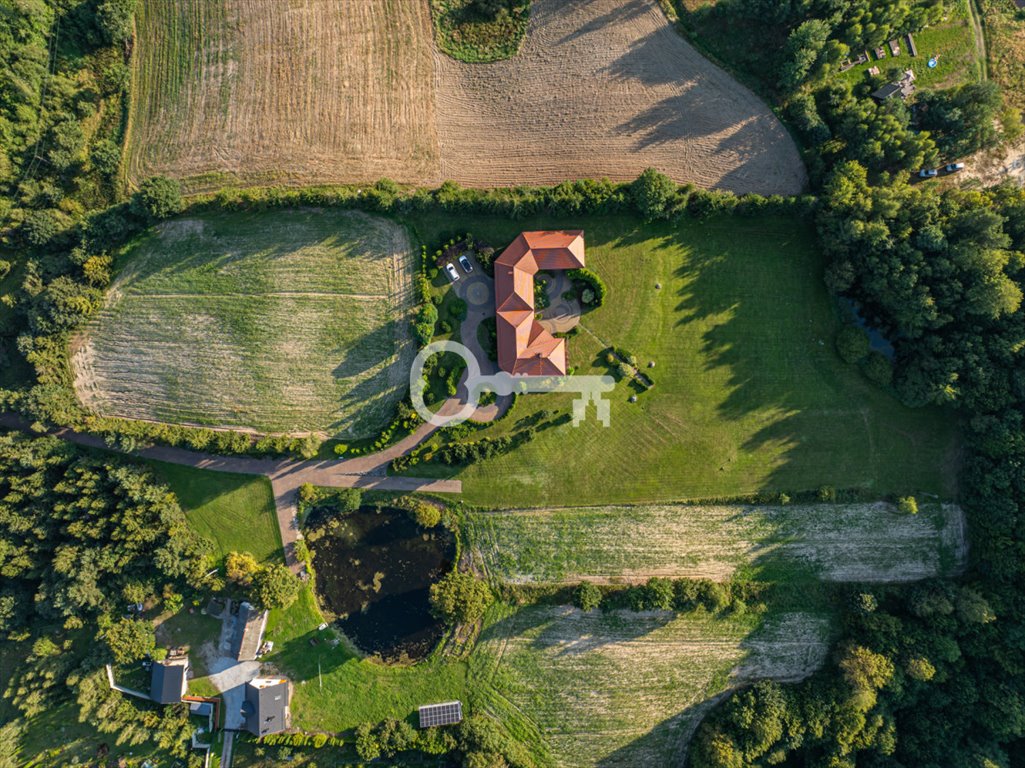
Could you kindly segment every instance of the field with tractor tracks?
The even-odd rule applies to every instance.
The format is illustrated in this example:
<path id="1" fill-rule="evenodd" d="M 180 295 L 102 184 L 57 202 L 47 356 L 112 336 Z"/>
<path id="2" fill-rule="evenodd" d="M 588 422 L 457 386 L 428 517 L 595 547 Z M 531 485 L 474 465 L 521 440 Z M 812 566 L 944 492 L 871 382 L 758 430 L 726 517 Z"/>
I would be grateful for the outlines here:
<path id="1" fill-rule="evenodd" d="M 406 231 L 389 221 L 353 212 L 302 210 L 202 215 L 170 221 L 128 246 L 118 259 L 118 272 L 102 311 L 71 344 L 76 391 L 84 404 L 98 414 L 165 422 L 248 428 L 261 432 L 313 432 L 350 438 L 370 436 L 391 418 L 395 404 L 406 392 L 413 345 L 408 336 L 412 259 Z"/>
<path id="2" fill-rule="evenodd" d="M 718 506 L 684 505 L 567 508 L 474 513 L 469 519 L 471 545 L 493 577 L 512 583 L 600 581 L 639 582 L 654 576 L 727 579 L 737 574 L 771 568 L 774 576 L 803 572 L 829 581 L 905 581 L 946 574 L 961 561 L 964 548 L 964 515 L 956 505 L 923 505 L 918 515 L 902 515 L 891 505 L 881 503 L 774 506 Z"/>
<path id="3" fill-rule="evenodd" d="M 672 27 L 655 0 L 540 0 L 533 4 L 525 43 L 515 58 L 488 64 L 466 64 L 441 55 L 432 39 L 429 0 L 345 2 L 250 0 L 155 0 L 140 7 L 134 59 L 134 92 L 126 169 L 130 184 L 157 172 L 185 179 L 188 190 L 212 189 L 227 183 L 365 182 L 387 176 L 401 182 L 434 185 L 447 178 L 474 187 L 554 183 L 585 176 L 631 179 L 652 165 L 679 181 L 736 191 L 789 194 L 801 191 L 805 177 L 801 159 L 787 132 L 761 100 L 695 51 Z"/>
<path id="4" fill-rule="evenodd" d="M 701 611 L 678 615 L 667 612 L 593 611 L 586 613 L 570 606 L 537 606 L 520 609 L 496 607 L 470 660 L 471 700 L 475 709 L 493 715 L 542 759 L 569 768 L 680 764 L 681 753 L 700 720 L 716 700 L 715 696 L 731 687 L 764 678 L 799 679 L 813 672 L 826 657 L 828 636 L 828 619 L 811 613 L 781 612 L 765 616 L 713 616 Z"/>

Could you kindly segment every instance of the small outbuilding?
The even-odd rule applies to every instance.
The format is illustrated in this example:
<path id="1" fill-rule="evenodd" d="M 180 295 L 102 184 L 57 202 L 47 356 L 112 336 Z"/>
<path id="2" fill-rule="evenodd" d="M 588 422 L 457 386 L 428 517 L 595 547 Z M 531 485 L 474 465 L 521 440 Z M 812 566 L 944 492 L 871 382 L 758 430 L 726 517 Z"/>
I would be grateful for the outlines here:
<path id="1" fill-rule="evenodd" d="M 173 704 L 181 701 L 187 690 L 187 675 L 189 668 L 188 656 L 154 662 L 151 671 L 151 687 L 150 696 L 152 700 L 160 704 Z"/>
<path id="2" fill-rule="evenodd" d="M 266 625 L 268 613 L 257 609 L 248 602 L 241 602 L 237 616 L 233 644 L 234 655 L 238 661 L 252 661 L 256 659 L 262 644 L 262 640 Z"/>
<path id="3" fill-rule="evenodd" d="M 291 683 L 287 678 L 277 677 L 273 678 L 255 678 L 247 683 L 245 689 L 245 699 L 242 707 L 245 729 L 256 736 L 263 736 L 283 731 L 290 727 L 290 693 Z"/>
<path id="4" fill-rule="evenodd" d="M 916 46 L 912 35 L 913 34 L 909 33 L 906 35 L 906 39 L 910 55 L 915 58 L 918 55 Z"/>
<path id="5" fill-rule="evenodd" d="M 915 76 L 913 70 L 909 69 L 904 72 L 900 81 L 892 83 L 888 83 L 884 85 L 871 94 L 873 98 L 878 101 L 883 102 L 899 95 L 902 100 L 909 98 L 916 91 L 915 82 Z"/>

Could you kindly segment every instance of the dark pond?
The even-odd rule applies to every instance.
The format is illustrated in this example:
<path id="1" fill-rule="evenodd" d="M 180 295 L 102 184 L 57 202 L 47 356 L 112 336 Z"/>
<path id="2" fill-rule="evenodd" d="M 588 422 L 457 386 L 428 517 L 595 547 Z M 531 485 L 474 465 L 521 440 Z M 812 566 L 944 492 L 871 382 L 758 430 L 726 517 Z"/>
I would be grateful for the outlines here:
<path id="1" fill-rule="evenodd" d="M 426 657 L 441 638 L 444 627 L 429 612 L 429 587 L 450 569 L 455 550 L 451 533 L 442 527 L 427 530 L 418 526 L 405 511 L 388 508 L 362 508 L 356 512 L 320 522 L 309 538 L 321 604 L 335 617 L 337 626 L 363 651 L 389 659 Z"/>

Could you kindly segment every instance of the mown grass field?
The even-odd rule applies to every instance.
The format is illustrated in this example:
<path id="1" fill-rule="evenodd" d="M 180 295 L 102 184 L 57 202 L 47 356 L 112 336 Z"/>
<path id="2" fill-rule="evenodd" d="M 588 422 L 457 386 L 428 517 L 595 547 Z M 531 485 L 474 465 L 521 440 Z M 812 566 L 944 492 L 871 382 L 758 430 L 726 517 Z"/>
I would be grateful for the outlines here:
<path id="1" fill-rule="evenodd" d="M 324 621 L 311 588 L 306 586 L 297 602 L 287 609 L 271 611 L 266 638 L 275 642 L 274 653 L 267 659 L 291 676 L 296 685 L 292 703 L 293 725 L 304 730 L 337 732 L 351 729 L 364 722 L 376 723 L 387 718 L 407 719 L 413 716 L 420 704 L 465 698 L 467 664 L 434 656 L 413 666 L 387 665 L 368 659 L 362 659 L 343 642 L 333 645 L 334 630 L 319 631 L 318 626 Z"/>
<path id="2" fill-rule="evenodd" d="M 158 462 L 149 462 L 159 479 L 167 483 L 176 496 L 191 525 L 199 534 L 213 542 L 218 559 L 222 558 L 232 551 L 248 551 L 261 562 L 278 562 L 282 559 L 281 540 L 276 518 L 274 499 L 269 480 L 265 477 L 205 471 L 189 467 Z"/>
<path id="3" fill-rule="evenodd" d="M 955 505 L 932 505 L 916 515 L 902 515 L 889 505 L 830 504 L 777 507 L 751 506 L 680 506 L 594 507 L 471 513 L 467 519 L 468 538 L 492 577 L 510 583 L 571 583 L 584 580 L 637 582 L 652 576 L 727 579 L 737 574 L 787 579 L 808 577 L 836 581 L 903 581 L 947 574 L 958 562 L 963 546 L 963 516 Z"/>
<path id="4" fill-rule="evenodd" d="M 811 613 L 776 613 L 765 616 L 711 616 L 702 611 L 678 615 L 662 612 L 634 613 L 626 611 L 583 613 L 572 606 L 538 606 L 519 609 L 495 606 L 471 660 L 471 702 L 475 711 L 489 712 L 532 749 L 544 764 L 564 766 L 632 766 L 673 764 L 715 695 L 731 686 L 762 677 L 793 678 L 808 674 L 823 661 L 827 648 L 828 620 Z"/>
<path id="5" fill-rule="evenodd" d="M 387 718 L 415 720 L 416 707 L 426 702 L 461 699 L 469 712 L 486 712 L 494 716 L 544 764 L 569 766 L 665 764 L 683 746 L 711 698 L 731 686 L 764 677 L 791 678 L 807 675 L 822 662 L 828 646 L 829 616 L 811 607 L 800 613 L 780 607 L 761 612 L 712 616 L 701 610 L 686 614 L 623 611 L 583 613 L 568 606 L 541 605 L 521 607 L 497 604 L 488 612 L 480 639 L 464 661 L 438 655 L 414 666 L 388 666 L 355 656 L 343 642 L 332 646 L 333 631 L 316 629 L 322 619 L 310 589 L 305 589 L 298 603 L 285 611 L 272 611 L 267 636 L 277 646 L 269 660 L 297 683 L 292 703 L 293 725 L 304 730 L 338 732 Z"/>
<path id="6" fill-rule="evenodd" d="M 169 422 L 250 428 L 262 432 L 317 432 L 348 438 L 368 437 L 388 421 L 408 385 L 408 365 L 414 351 L 408 335 L 411 260 L 406 232 L 393 223 L 359 213 L 303 209 L 252 214 L 213 214 L 169 221 L 130 246 L 118 257 L 118 272 L 105 307 L 73 344 L 76 388 L 84 403 L 100 414 Z"/>
<path id="7" fill-rule="evenodd" d="M 645 224 L 633 217 L 538 217 L 516 222 L 482 216 L 454 223 L 415 219 L 418 234 L 426 243 L 441 241 L 457 227 L 502 248 L 522 229 L 584 228 L 588 267 L 601 275 L 609 290 L 604 307 L 584 316 L 580 333 L 569 341 L 569 363 L 578 374 L 605 374 L 598 353 L 611 344 L 631 350 L 656 386 L 630 403 L 633 388 L 621 382 L 611 394 L 611 427 L 602 427 L 592 415 L 578 427 L 566 425 L 544 430 L 531 442 L 502 457 L 457 471 L 468 502 L 498 508 L 728 498 L 760 491 L 815 490 L 825 485 L 862 490 L 878 498 L 893 493 L 931 492 L 948 499 L 954 495 L 959 442 L 952 414 L 938 409 L 909 409 L 840 360 L 833 346 L 839 315 L 822 282 L 823 261 L 809 227 L 796 219 L 770 216 Z M 546 408 L 569 413 L 571 395 L 544 394 L 521 397 L 510 416 L 473 437 L 514 432 L 518 421 Z M 415 473 L 452 474 L 448 467 L 429 464 L 415 467 Z"/>

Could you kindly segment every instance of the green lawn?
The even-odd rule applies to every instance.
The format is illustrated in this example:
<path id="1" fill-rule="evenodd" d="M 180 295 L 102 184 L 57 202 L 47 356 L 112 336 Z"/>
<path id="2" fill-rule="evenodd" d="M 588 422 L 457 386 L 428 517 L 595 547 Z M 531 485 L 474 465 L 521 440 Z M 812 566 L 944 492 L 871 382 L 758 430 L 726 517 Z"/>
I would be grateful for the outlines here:
<path id="1" fill-rule="evenodd" d="M 643 581 L 652 576 L 727 579 L 737 574 L 792 581 L 809 578 L 836 581 L 905 581 L 947 574 L 958 562 L 959 542 L 963 534 L 963 514 L 955 505 L 924 505 L 918 515 L 902 515 L 892 506 L 881 504 L 821 504 L 778 507 L 681 505 L 554 509 L 472 513 L 467 518 L 468 539 L 494 578 L 511 583 L 572 583 L 582 580 Z"/>
<path id="2" fill-rule="evenodd" d="M 979 0 L 983 10 L 986 33 L 989 74 L 1001 87 L 1008 103 L 1020 110 L 1025 108 L 1025 11 L 1019 10 L 1013 0 Z"/>
<path id="3" fill-rule="evenodd" d="M 269 480 L 265 477 L 215 472 L 159 462 L 149 462 L 158 477 L 168 484 L 177 497 L 190 523 L 197 532 L 214 543 L 216 554 L 222 558 L 230 551 L 247 551 L 263 562 L 278 562 L 281 558 L 281 539 L 277 523 L 273 496 Z"/>
<path id="4" fill-rule="evenodd" d="M 496 718 L 545 765 L 624 765 L 659 764 L 677 751 L 689 726 L 708 709 L 708 699 L 729 686 L 765 677 L 790 677 L 808 674 L 822 662 L 828 649 L 829 617 L 816 587 L 798 609 L 780 602 L 742 614 L 710 615 L 703 610 L 687 613 L 612 611 L 586 614 L 567 606 L 538 605 L 521 607 L 497 604 L 489 611 L 479 640 L 465 661 L 448 658 L 439 653 L 413 667 L 389 666 L 358 658 L 341 643 L 332 647 L 333 630 L 317 630 L 321 617 L 309 588 L 291 609 L 271 613 L 267 637 L 275 642 L 275 653 L 268 659 L 296 682 L 292 707 L 294 727 L 308 731 L 343 732 L 365 721 L 376 722 L 386 718 L 412 719 L 419 704 L 460 698 L 469 712 L 487 712 Z"/>
<path id="5" fill-rule="evenodd" d="M 498 508 L 724 498 L 764 491 L 814 490 L 824 485 L 859 489 L 875 496 L 927 492 L 950 498 L 954 495 L 959 442 L 952 413 L 937 409 L 910 410 L 841 361 L 833 348 L 839 315 L 822 282 L 823 261 L 809 226 L 787 217 L 728 218 L 647 225 L 632 217 L 571 218 L 538 217 L 516 222 L 484 216 L 452 223 L 425 218 L 414 221 L 420 239 L 436 243 L 455 225 L 502 248 L 521 230 L 564 227 L 584 228 L 588 267 L 600 274 L 609 288 L 605 306 L 583 317 L 582 332 L 569 341 L 569 363 L 579 374 L 607 372 L 595 357 L 609 343 L 632 351 L 656 385 L 630 404 L 631 387 L 622 382 L 608 397 L 611 402 L 611 428 L 603 428 L 592 415 L 577 429 L 568 424 L 541 431 L 534 441 L 502 457 L 454 472 L 462 481 L 466 501 Z M 512 431 L 520 420 L 544 408 L 570 412 L 572 396 L 545 394 L 520 398 L 511 416 L 473 437 Z M 453 474 L 446 466 L 416 466 L 418 474 Z"/>
<path id="6" fill-rule="evenodd" d="M 393 417 L 394 407 L 405 392 L 413 349 L 408 330 L 412 260 L 405 230 L 386 220 L 351 211 L 302 209 L 282 211 L 206 214 L 168 221 L 127 248 L 118 258 L 117 273 L 105 307 L 78 338 L 72 363 L 79 397 L 98 414 L 180 423 L 253 428 L 262 432 L 317 432 L 350 439 L 371 436 Z"/>
<path id="7" fill-rule="evenodd" d="M 156 622 L 158 645 L 165 648 L 176 646 L 188 645 L 190 662 L 196 677 L 189 682 L 190 690 L 194 690 L 192 684 L 210 674 L 200 650 L 207 642 L 216 645 L 220 636 L 222 624 L 220 620 L 201 613 L 200 608 L 195 606 L 184 608 L 176 614 L 158 618 Z M 194 612 L 190 613 L 190 607 Z"/>
<path id="8" fill-rule="evenodd" d="M 295 683 L 295 695 L 292 701 L 293 725 L 304 730 L 339 732 L 353 728 L 363 722 L 377 722 L 389 718 L 413 718 L 420 704 L 466 698 L 467 666 L 465 662 L 448 660 L 437 655 L 413 666 L 386 665 L 367 659 L 361 659 L 342 642 L 332 646 L 333 630 L 318 631 L 317 627 L 323 621 L 311 590 L 306 588 L 297 602 L 285 611 L 271 611 L 266 638 L 275 642 L 275 650 L 268 660 L 282 669 Z"/>

